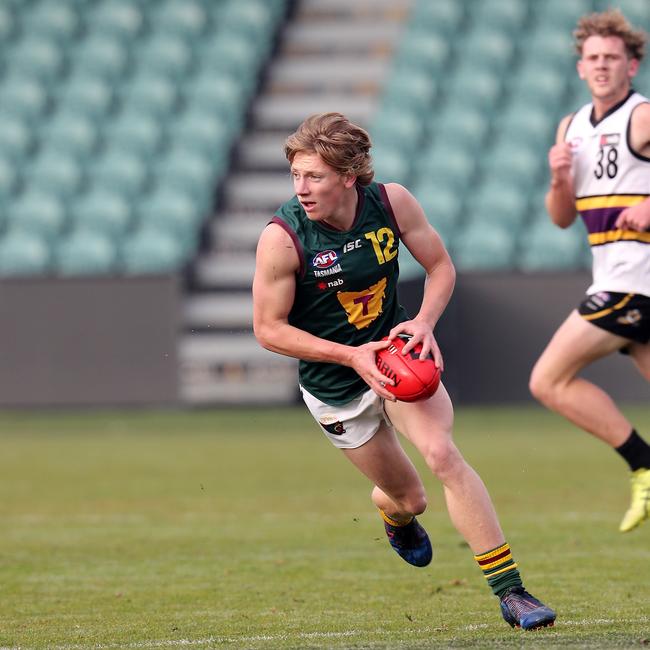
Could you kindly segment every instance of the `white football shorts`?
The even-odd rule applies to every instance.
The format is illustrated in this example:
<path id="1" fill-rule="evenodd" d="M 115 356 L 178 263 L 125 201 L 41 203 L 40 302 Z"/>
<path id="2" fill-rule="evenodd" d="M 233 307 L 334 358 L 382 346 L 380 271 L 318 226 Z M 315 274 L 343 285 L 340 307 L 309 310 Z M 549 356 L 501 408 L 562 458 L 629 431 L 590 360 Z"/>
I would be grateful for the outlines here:
<path id="1" fill-rule="evenodd" d="M 343 449 L 353 449 L 361 446 L 373 437 L 383 422 L 392 428 L 392 424 L 385 412 L 383 399 L 371 389 L 342 406 L 332 406 L 324 403 L 300 386 L 302 396 L 310 412 L 334 446 Z"/>

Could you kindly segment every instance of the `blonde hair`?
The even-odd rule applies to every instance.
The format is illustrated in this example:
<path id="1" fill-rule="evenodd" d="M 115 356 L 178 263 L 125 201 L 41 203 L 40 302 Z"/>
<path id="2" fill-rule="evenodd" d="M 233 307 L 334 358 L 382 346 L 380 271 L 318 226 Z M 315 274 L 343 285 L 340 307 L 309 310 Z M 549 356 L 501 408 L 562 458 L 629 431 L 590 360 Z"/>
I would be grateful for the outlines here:
<path id="1" fill-rule="evenodd" d="M 577 54 L 581 57 L 584 43 L 589 37 L 595 35 L 604 37 L 615 36 L 622 39 L 629 58 L 641 61 L 644 57 L 647 34 L 642 30 L 635 30 L 619 9 L 609 9 L 599 13 L 592 13 L 584 16 L 578 21 L 576 29 L 573 34 Z"/>
<path id="2" fill-rule="evenodd" d="M 286 141 L 284 149 L 287 160 L 292 164 L 296 154 L 300 152 L 317 153 L 328 166 L 332 167 L 338 174 L 356 176 L 359 184 L 364 186 L 370 184 L 374 176 L 370 151 L 372 144 L 368 133 L 362 128 L 352 123 L 342 113 L 330 112 L 309 116 Z"/>

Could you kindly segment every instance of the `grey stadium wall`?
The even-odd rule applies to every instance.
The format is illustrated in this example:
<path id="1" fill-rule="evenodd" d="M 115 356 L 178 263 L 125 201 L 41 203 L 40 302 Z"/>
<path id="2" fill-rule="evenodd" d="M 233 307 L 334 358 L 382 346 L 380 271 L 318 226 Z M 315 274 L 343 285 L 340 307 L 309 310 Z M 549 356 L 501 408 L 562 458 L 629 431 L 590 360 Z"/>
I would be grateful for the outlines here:
<path id="1" fill-rule="evenodd" d="M 1 279 L 0 284 L 0 407 L 75 407 L 165 405 L 178 403 L 177 361 L 179 298 L 179 280 L 171 274 L 131 278 L 89 278 L 51 279 L 43 278 Z"/>
<path id="2" fill-rule="evenodd" d="M 0 408 L 65 407 L 179 406 L 178 352 L 182 291 L 180 279 L 172 274 L 130 278 L 0 279 Z M 532 401 L 527 384 L 531 368 L 553 332 L 580 299 L 589 283 L 588 273 L 462 273 L 458 276 L 454 295 L 436 331 L 445 359 L 444 382 L 457 405 L 512 403 Z M 649 404 L 650 386 L 642 379 L 627 356 L 617 354 L 597 363 L 584 373 L 612 394 L 616 400 Z M 410 313 L 416 313 L 422 294 L 422 279 L 401 281 L 401 300 Z"/>

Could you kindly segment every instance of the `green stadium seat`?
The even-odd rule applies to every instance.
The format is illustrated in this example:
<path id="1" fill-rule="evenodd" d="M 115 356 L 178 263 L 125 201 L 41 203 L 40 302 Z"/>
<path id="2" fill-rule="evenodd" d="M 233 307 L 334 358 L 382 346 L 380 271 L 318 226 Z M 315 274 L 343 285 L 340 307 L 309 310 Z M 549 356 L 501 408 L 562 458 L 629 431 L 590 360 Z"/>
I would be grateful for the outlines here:
<path id="1" fill-rule="evenodd" d="M 164 138 L 164 130 L 159 119 L 147 113 L 132 109 L 127 107 L 111 120 L 105 122 L 105 138 L 113 147 L 126 149 L 147 158 L 152 156 L 161 149 Z"/>
<path id="2" fill-rule="evenodd" d="M 493 123 L 494 136 L 496 140 L 514 137 L 524 145 L 534 148 L 539 152 L 544 152 L 546 148 L 550 147 L 554 140 L 557 123 L 556 116 L 545 110 L 535 102 L 525 97 L 516 96 L 511 98 L 503 110 L 496 114 Z"/>
<path id="3" fill-rule="evenodd" d="M 584 227 L 576 223 L 568 229 L 561 229 L 553 224 L 546 213 L 540 212 L 531 227 L 521 232 L 520 237 L 520 252 L 515 263 L 519 269 L 530 272 L 541 271 L 564 271 L 584 268 L 585 252 L 589 252 Z"/>
<path id="4" fill-rule="evenodd" d="M 124 87 L 121 94 L 124 107 L 134 111 L 145 111 L 161 118 L 167 117 L 178 107 L 178 92 L 176 84 L 165 76 L 146 70 L 140 70 Z"/>
<path id="5" fill-rule="evenodd" d="M 24 159 L 32 153 L 35 142 L 34 132 L 21 118 L 18 114 L 4 111 L 0 113 L 0 151 L 3 155 L 19 161 Z"/>
<path id="6" fill-rule="evenodd" d="M 174 272 L 178 270 L 183 262 L 183 256 L 181 244 L 171 235 L 160 229 L 144 228 L 136 232 L 130 237 L 124 240 L 121 249 L 121 270 L 128 275 L 134 275 L 169 272 Z"/>
<path id="7" fill-rule="evenodd" d="M 215 111 L 209 111 L 204 107 L 197 109 L 191 106 L 169 123 L 169 136 L 173 147 L 194 149 L 200 151 L 214 159 L 224 158 L 224 162 L 228 160 L 232 142 L 237 134 L 220 117 Z"/>
<path id="8" fill-rule="evenodd" d="M 467 204 L 467 215 L 470 223 L 480 222 L 490 226 L 501 226 L 507 229 L 511 229 L 516 232 L 529 219 L 528 208 L 529 195 L 525 189 L 506 178 L 496 178 L 488 175 L 485 180 L 473 192 Z"/>
<path id="9" fill-rule="evenodd" d="M 166 0 L 154 13 L 152 17 L 153 28 L 157 31 L 167 32 L 180 35 L 184 38 L 190 38 L 195 39 L 200 38 L 207 28 L 209 17 L 202 3 L 195 0 Z"/>
<path id="10" fill-rule="evenodd" d="M 262 59 L 262 53 L 257 50 L 256 44 L 250 42 L 243 36 L 232 33 L 220 33 L 214 38 L 200 44 L 197 53 L 197 58 L 202 60 L 204 68 L 212 70 L 214 74 L 227 74 L 238 82 L 247 96 L 251 94 L 258 82 L 258 72 Z"/>
<path id="11" fill-rule="evenodd" d="M 78 74 L 82 73 L 94 76 L 101 76 L 112 81 L 119 79 L 126 71 L 129 60 L 129 54 L 128 50 L 117 37 L 104 33 L 90 33 L 75 47 L 73 73 Z"/>
<path id="12" fill-rule="evenodd" d="M 479 2 L 472 6 L 471 17 L 473 25 L 480 25 L 489 29 L 497 30 L 512 37 L 516 37 L 525 31 L 528 17 L 529 3 L 521 0 L 490 0 L 490 2 Z"/>
<path id="13" fill-rule="evenodd" d="M 448 41 L 442 36 L 422 31 L 414 31 L 406 38 L 402 38 L 396 53 L 396 63 L 401 67 L 417 70 L 433 76 L 447 72 L 447 64 L 451 51 Z"/>
<path id="14" fill-rule="evenodd" d="M 21 230 L 19 231 L 11 231 L 0 238 L 0 276 L 26 276 L 41 275 L 47 272 L 50 266 L 50 252 L 48 244 L 36 234 Z"/>
<path id="15" fill-rule="evenodd" d="M 591 0 L 546 0 L 543 2 L 535 2 L 532 7 L 535 12 L 535 23 L 538 28 L 545 30 L 554 29 L 563 31 L 570 35 L 576 24 L 579 17 L 596 10 L 596 8 Z"/>
<path id="16" fill-rule="evenodd" d="M 532 64 L 538 69 L 529 71 L 521 70 L 522 74 L 530 75 L 535 73 L 542 68 L 557 70 L 563 74 L 575 74 L 575 63 L 576 57 L 571 34 L 574 27 L 566 28 L 555 28 L 551 26 L 537 25 L 523 37 L 525 41 L 525 49 L 526 57 L 523 62 L 525 66 Z"/>
<path id="17" fill-rule="evenodd" d="M 58 99 L 59 109 L 68 112 L 74 112 L 98 120 L 103 119 L 112 109 L 114 105 L 114 92 L 112 84 L 101 76 L 97 76 L 83 71 L 68 79 L 59 92 Z"/>
<path id="18" fill-rule="evenodd" d="M 423 30 L 427 33 L 453 38 L 464 22 L 465 16 L 464 2 L 456 0 L 436 0 L 432 2 L 428 0 L 416 0 L 413 4 L 409 18 L 408 27 L 409 31 Z"/>
<path id="19" fill-rule="evenodd" d="M 75 156 L 79 159 L 84 159 L 90 156 L 96 151 L 100 139 L 96 124 L 93 120 L 88 117 L 67 111 L 63 109 L 56 112 L 44 125 L 41 136 L 41 140 L 44 146 L 51 150 L 66 152 Z"/>
<path id="20" fill-rule="evenodd" d="M 509 85 L 511 97 L 516 98 L 521 98 L 531 105 L 544 109 L 549 115 L 554 116 L 560 104 L 566 96 L 567 84 L 567 73 L 558 68 L 546 65 L 541 58 L 531 60 L 523 64 L 517 74 L 511 78 Z M 577 75 L 574 70 L 572 74 Z"/>
<path id="21" fill-rule="evenodd" d="M 422 71 L 412 69 L 404 65 L 395 65 L 383 90 L 381 98 L 381 106 L 385 108 L 393 108 L 406 110 L 417 116 L 422 120 L 429 115 L 438 95 L 440 84 L 430 75 Z"/>
<path id="22" fill-rule="evenodd" d="M 403 184 L 407 184 L 410 179 L 411 171 L 411 158 L 403 152 L 400 148 L 386 145 L 378 145 L 372 147 L 372 155 L 375 174 L 375 179 L 380 182 L 395 182 Z"/>
<path id="23" fill-rule="evenodd" d="M 219 15 L 219 29 L 226 33 L 240 35 L 253 41 L 271 40 L 273 33 L 272 29 L 274 20 L 273 12 L 265 0 L 238 0 L 238 2 L 228 2 Z"/>
<path id="24" fill-rule="evenodd" d="M 452 258 L 457 268 L 462 271 L 510 270 L 513 265 L 516 243 L 515 237 L 506 229 L 484 222 L 474 222 L 456 233 L 452 246 Z"/>
<path id="25" fill-rule="evenodd" d="M 490 118 L 476 106 L 470 106 L 461 101 L 446 103 L 442 109 L 431 116 L 429 126 L 433 139 L 437 146 L 442 146 L 463 148 L 470 147 L 475 152 L 485 141 L 490 131 Z"/>
<path id="26" fill-rule="evenodd" d="M 247 90 L 235 77 L 224 71 L 219 72 L 210 67 L 198 70 L 188 81 L 183 89 L 183 99 L 185 104 L 199 110 L 206 110 L 214 113 L 219 116 L 224 124 L 236 130 L 240 128 L 243 122 L 243 115 L 247 100 Z"/>
<path id="27" fill-rule="evenodd" d="M 445 242 L 449 242 L 462 223 L 464 202 L 464 194 L 432 179 L 427 180 L 421 179 L 413 188 L 413 193 L 420 203 L 428 220 L 437 231 Z"/>
<path id="28" fill-rule="evenodd" d="M 193 253 L 196 247 L 199 231 L 204 215 L 202 204 L 192 196 L 182 191 L 165 186 L 161 186 L 153 192 L 142 199 L 137 208 L 137 221 L 141 228 L 147 228 L 160 229 L 171 235 L 181 244 L 184 253 Z"/>
<path id="29" fill-rule="evenodd" d="M 279 24 L 287 13 L 288 9 L 291 5 L 291 0 L 268 0 L 267 5 L 271 11 L 273 19 L 275 24 Z"/>
<path id="30" fill-rule="evenodd" d="M 85 179 L 82 165 L 71 154 L 56 149 L 42 148 L 35 158 L 26 165 L 25 172 L 28 183 L 35 189 L 50 193 L 65 199 L 79 191 Z"/>
<path id="31" fill-rule="evenodd" d="M 503 181 L 517 187 L 520 193 L 524 192 L 535 184 L 539 182 L 542 164 L 546 164 L 545 149 L 539 150 L 522 141 L 515 132 L 506 137 L 495 141 L 482 158 L 481 163 L 481 169 L 483 177 L 496 181 Z M 546 143 L 549 147 L 551 142 Z"/>
<path id="32" fill-rule="evenodd" d="M 472 186 L 472 180 L 476 171 L 477 163 L 477 157 L 473 151 L 463 148 L 452 148 L 444 143 L 439 146 L 435 144 L 422 151 L 417 161 L 417 173 L 418 185 L 430 184 L 436 186 L 448 187 L 454 191 L 467 192 Z"/>
<path id="33" fill-rule="evenodd" d="M 6 4 L 0 4 L 0 43 L 7 43 L 16 34 L 17 28 L 17 22 L 14 14 L 10 6 Z"/>
<path id="34" fill-rule="evenodd" d="M 100 154 L 91 164 L 90 174 L 93 185 L 99 187 L 123 193 L 127 196 L 133 197 L 143 191 L 149 179 L 149 170 L 142 158 L 131 151 L 127 151 L 117 147 L 109 147 Z"/>
<path id="35" fill-rule="evenodd" d="M 73 223 L 76 230 L 88 230 L 92 232 L 96 232 L 108 237 L 114 241 L 118 241 L 126 234 L 133 223 L 133 214 L 131 202 L 119 192 L 101 187 L 94 187 L 84 194 L 75 199 L 70 208 Z"/>
<path id="36" fill-rule="evenodd" d="M 396 148 L 408 154 L 412 154 L 421 142 L 424 134 L 423 129 L 424 125 L 419 117 L 406 110 L 389 106 L 380 109 L 370 125 L 369 129 L 372 140 L 377 146 L 384 146 Z"/>
<path id="37" fill-rule="evenodd" d="M 54 82 L 63 72 L 65 68 L 65 59 L 62 47 L 53 39 L 38 35 L 27 33 L 9 49 L 6 55 L 6 63 L 12 74 L 34 77 L 46 82 Z"/>
<path id="38" fill-rule="evenodd" d="M 48 193 L 31 187 L 13 201 L 8 207 L 8 219 L 11 230 L 32 233 L 44 240 L 50 242 L 56 240 L 64 230 L 67 222 L 67 217 L 64 203 L 56 194 Z"/>
<path id="39" fill-rule="evenodd" d="M 0 111 L 13 113 L 24 119 L 32 122 L 38 120 L 49 108 L 49 95 L 44 83 L 21 74 L 12 73 L 0 81 Z"/>
<path id="40" fill-rule="evenodd" d="M 449 78 L 447 89 L 447 101 L 458 106 L 463 105 L 469 105 L 485 113 L 489 117 L 503 96 L 503 89 L 502 76 L 496 71 L 485 68 L 478 72 L 474 63 L 470 63 L 463 60 L 459 64 Z"/>
<path id="41" fill-rule="evenodd" d="M 484 69 L 501 72 L 510 67 L 515 51 L 513 40 L 510 36 L 493 28 L 488 28 L 482 24 L 478 24 L 475 28 L 467 31 L 463 37 L 463 64 L 473 68 L 477 77 L 481 75 Z"/>
<path id="42" fill-rule="evenodd" d="M 192 50 L 183 38 L 175 34 L 159 33 L 153 33 L 148 39 L 136 42 L 133 54 L 134 59 L 140 72 L 147 72 L 166 76 L 177 80 L 183 78 L 189 71 L 193 61 Z"/>
<path id="43" fill-rule="evenodd" d="M 53 270 L 61 276 L 82 276 L 105 275 L 115 271 L 118 263 L 117 249 L 109 238 L 97 232 L 90 232 L 84 229 L 75 231 L 58 241 L 54 250 L 54 259 Z"/>
<path id="44" fill-rule="evenodd" d="M 81 26 L 80 18 L 75 7 L 72 3 L 66 3 L 59 0 L 44 0 L 35 5 L 26 12 L 24 26 L 25 32 L 38 37 L 54 38 L 61 43 L 66 43 L 75 38 L 79 31 Z"/>
<path id="45" fill-rule="evenodd" d="M 0 206 L 11 200 L 13 195 L 17 190 L 20 180 L 20 174 L 14 161 L 1 154 L 2 150 L 0 148 Z M 2 216 L 0 216 L 0 228 L 1 228 L 4 215 L 4 211 L 0 209 Z"/>
<path id="46" fill-rule="evenodd" d="M 93 11 L 88 12 L 88 23 L 92 31 L 117 37 L 125 41 L 130 41 L 139 35 L 144 27 L 144 14 L 137 1 L 133 0 L 103 0 L 97 4 Z"/>
<path id="47" fill-rule="evenodd" d="M 616 5 L 630 22 L 636 26 L 646 27 L 650 21 L 650 4 L 645 0 L 617 0 Z"/>
<path id="48" fill-rule="evenodd" d="M 203 197 L 207 191 L 212 191 L 214 183 L 224 170 L 226 162 L 218 158 L 214 159 L 195 149 L 182 145 L 171 149 L 160 156 L 154 171 L 154 177 L 157 185 L 163 184 L 171 188 L 183 190 L 194 196 Z"/>

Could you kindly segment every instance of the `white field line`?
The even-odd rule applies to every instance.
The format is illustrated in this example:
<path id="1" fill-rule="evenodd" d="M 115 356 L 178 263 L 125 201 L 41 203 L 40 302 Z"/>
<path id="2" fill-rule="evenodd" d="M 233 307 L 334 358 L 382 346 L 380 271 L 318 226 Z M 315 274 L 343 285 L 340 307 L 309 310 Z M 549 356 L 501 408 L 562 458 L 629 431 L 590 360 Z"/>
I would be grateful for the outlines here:
<path id="1" fill-rule="evenodd" d="M 364 635 L 371 636 L 382 633 L 365 630 L 350 630 L 338 632 L 306 632 L 294 634 L 280 634 L 241 636 L 214 636 L 198 639 L 175 639 L 155 641 L 132 642 L 123 644 L 119 643 L 99 644 L 90 645 L 84 644 L 68 644 L 52 646 L 50 650 L 111 650 L 115 649 L 138 650 L 150 648 L 177 648 L 219 644 L 224 645 L 270 641 L 305 640 L 346 638 Z M 571 620 L 560 619 L 556 626 L 555 631 L 560 631 L 562 626 L 575 627 L 606 625 L 617 623 L 633 624 L 650 623 L 650 617 L 643 617 L 632 619 L 621 619 L 611 618 Z M 434 632 L 434 628 L 425 627 L 416 629 L 402 630 L 410 636 Z M 463 625 L 464 630 L 472 630 L 488 628 L 491 624 Z M 0 650 L 31 650 L 30 646 L 0 646 Z"/>

